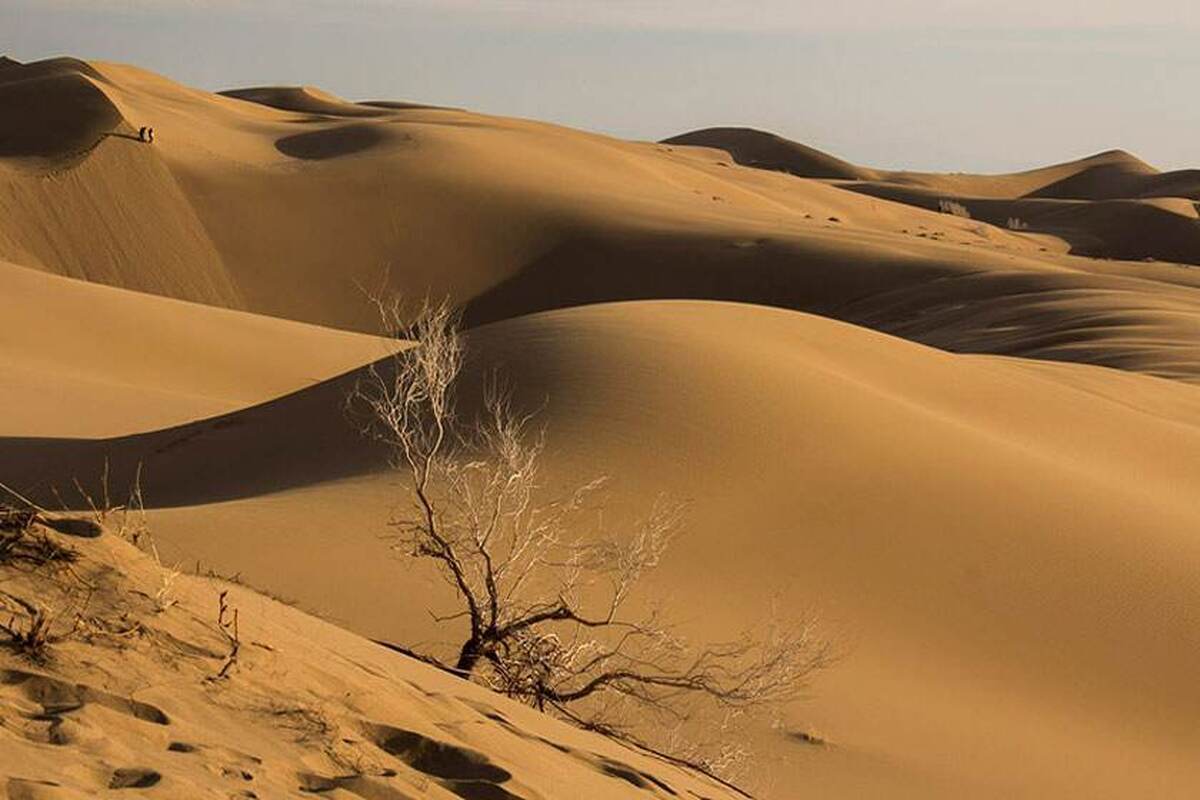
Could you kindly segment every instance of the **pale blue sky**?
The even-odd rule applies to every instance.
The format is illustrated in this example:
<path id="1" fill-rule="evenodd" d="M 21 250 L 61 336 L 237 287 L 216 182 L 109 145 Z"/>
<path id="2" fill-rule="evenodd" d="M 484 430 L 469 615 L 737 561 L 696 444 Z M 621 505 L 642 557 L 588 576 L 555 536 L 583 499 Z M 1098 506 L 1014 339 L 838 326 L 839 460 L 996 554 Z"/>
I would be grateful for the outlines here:
<path id="1" fill-rule="evenodd" d="M 353 99 L 408 99 L 548 120 L 632 138 L 656 139 L 707 125 L 748 125 L 772 130 L 862 164 L 890 167 L 976 171 L 1014 170 L 1122 146 L 1163 168 L 1200 166 L 1200 3 L 1195 0 L 843 0 L 704 3 L 692 0 L 155 0 L 0 0 L 0 50 L 23 61 L 62 53 L 134 63 L 207 90 L 259 84 L 313 84 Z"/>

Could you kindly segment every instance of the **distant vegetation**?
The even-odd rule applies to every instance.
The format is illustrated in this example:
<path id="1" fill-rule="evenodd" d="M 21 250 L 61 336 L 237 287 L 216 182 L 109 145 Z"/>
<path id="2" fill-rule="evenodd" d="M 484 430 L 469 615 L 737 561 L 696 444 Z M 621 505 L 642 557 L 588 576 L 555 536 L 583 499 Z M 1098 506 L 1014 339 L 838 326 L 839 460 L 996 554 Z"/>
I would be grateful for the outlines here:
<path id="1" fill-rule="evenodd" d="M 947 214 L 971 220 L 972 216 L 968 209 L 962 204 L 953 200 L 943 199 L 939 201 L 938 206 L 941 213 Z"/>

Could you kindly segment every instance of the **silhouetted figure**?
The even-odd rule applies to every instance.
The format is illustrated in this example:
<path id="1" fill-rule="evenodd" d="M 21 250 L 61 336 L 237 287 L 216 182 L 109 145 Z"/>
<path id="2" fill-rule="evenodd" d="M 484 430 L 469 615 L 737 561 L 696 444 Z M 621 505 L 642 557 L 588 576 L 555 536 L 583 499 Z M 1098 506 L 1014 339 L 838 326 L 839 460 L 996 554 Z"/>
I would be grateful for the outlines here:
<path id="1" fill-rule="evenodd" d="M 138 140 L 142 142 L 147 142 L 147 130 L 148 130 L 146 126 L 142 126 L 139 130 L 138 135 Z"/>
<path id="2" fill-rule="evenodd" d="M 146 141 L 149 143 L 153 143 L 154 139 L 154 129 L 151 127 L 147 127 L 147 137 Z"/>

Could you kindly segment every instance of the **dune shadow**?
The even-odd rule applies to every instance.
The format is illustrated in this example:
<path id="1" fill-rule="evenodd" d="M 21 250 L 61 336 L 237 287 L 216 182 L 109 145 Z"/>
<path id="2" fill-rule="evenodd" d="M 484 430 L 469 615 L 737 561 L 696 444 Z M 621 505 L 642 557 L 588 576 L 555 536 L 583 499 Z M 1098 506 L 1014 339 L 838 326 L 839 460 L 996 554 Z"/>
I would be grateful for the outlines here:
<path id="1" fill-rule="evenodd" d="M 0 81 L 0 138 L 0 158 L 65 158 L 90 150 L 108 133 L 124 122 L 118 109 L 96 85 L 78 73 L 70 72 L 51 73 L 34 73 L 22 80 Z M 14 70 L 22 76 L 25 70 Z"/>
<path id="2" fill-rule="evenodd" d="M 347 400 L 364 373 L 362 367 L 284 396 L 228 413 L 162 429 L 105 438 L 0 436 L 0 482 L 41 507 L 66 511 L 90 511 L 92 499 L 111 497 L 120 503 L 138 479 L 150 506 L 164 508 L 236 500 L 390 471 L 391 467 L 389 447 L 363 434 L 364 408 L 348 409 Z M 461 413 L 471 416 L 478 412 L 476 401 L 490 366 L 505 354 L 485 345 L 468 347 L 467 365 L 456 389 Z M 375 365 L 385 377 L 393 366 L 386 357 Z"/>
<path id="3" fill-rule="evenodd" d="M 345 399 L 356 379 L 355 372 L 268 402 L 226 414 L 160 430 L 108 438 L 0 437 L 0 480 L 44 508 L 88 509 L 88 499 L 105 497 L 105 479 L 109 490 L 122 499 L 141 473 L 143 489 L 157 508 L 244 498 L 382 470 L 388 464 L 386 451 L 361 435 L 346 414 Z"/>
<path id="4" fill-rule="evenodd" d="M 39 521 L 45 526 L 63 535 L 79 538 L 98 538 L 104 532 L 100 525 L 91 520 L 77 517 L 50 517 L 40 516 Z"/>
<path id="5" fill-rule="evenodd" d="M 141 721 L 164 726 L 171 723 L 165 712 L 153 705 L 100 690 L 84 684 L 71 683 L 43 674 L 18 670 L 2 670 L 0 674 L 0 692 L 16 688 L 25 698 L 42 706 L 41 717 L 52 718 L 80 710 L 89 704 L 101 706 Z"/>
<path id="6" fill-rule="evenodd" d="M 120 768 L 113 772 L 108 785 L 108 789 L 136 789 L 149 788 L 157 785 L 161 781 L 162 775 L 154 770 L 146 768 Z"/>
<path id="7" fill-rule="evenodd" d="M 122 138 L 143 143 L 148 143 L 135 134 L 122 133 L 113 131 L 115 132 L 106 132 L 101 135 L 101 139 L 106 138 Z"/>
<path id="8" fill-rule="evenodd" d="M 357 102 L 357 105 L 373 109 L 381 109 L 394 111 L 417 110 L 439 110 L 462 111 L 459 108 L 406 101 L 379 100 Z"/>
<path id="9" fill-rule="evenodd" d="M 296 134 L 276 140 L 275 146 L 278 151 L 290 157 L 305 160 L 324 160 L 358 153 L 371 149 L 384 141 L 385 137 L 378 126 L 369 124 L 353 124 Z"/>

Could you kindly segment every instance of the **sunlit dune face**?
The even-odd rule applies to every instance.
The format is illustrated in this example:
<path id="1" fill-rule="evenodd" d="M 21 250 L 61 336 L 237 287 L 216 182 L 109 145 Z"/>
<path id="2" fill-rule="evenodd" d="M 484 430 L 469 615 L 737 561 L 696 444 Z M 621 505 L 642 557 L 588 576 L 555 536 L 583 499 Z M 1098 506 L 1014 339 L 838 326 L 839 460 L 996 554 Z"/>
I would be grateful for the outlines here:
<path id="1" fill-rule="evenodd" d="M 312 793 L 372 798 L 741 797 L 735 788 L 689 768 L 701 762 L 766 797 L 1195 797 L 1200 637 L 1200 172 L 1159 167 L 1149 153 L 1079 144 L 1076 159 L 1006 173 L 939 172 L 857 161 L 752 125 L 683 125 L 660 141 L 621 139 L 549 123 L 409 100 L 360 102 L 306 85 L 266 85 L 214 94 L 130 65 L 57 59 L 0 63 L 0 743 L 0 777 L 12 797 L 85 797 L 120 788 L 163 797 Z M 641 19 L 644 37 L 687 27 L 690 42 L 719 42 L 732 12 L 671 3 L 527 4 L 487 10 L 466 3 L 405 5 L 415 16 L 476 9 L 480 25 L 622 29 Z M 569 722 L 563 673 L 655 688 L 612 701 L 628 736 L 676 748 L 673 762 Z M 675 706 L 676 693 L 729 685 L 731 654 L 820 652 L 799 671 L 769 664 L 744 674 L 791 677 L 795 687 L 735 687 L 730 697 L 775 697 L 767 709 Z M 607 654 L 601 630 L 632 630 L 658 648 L 646 657 Z M 795 7 L 767 4 L 738 23 L 743 38 L 765 20 L 796 21 Z M 578 611 L 613 595 L 640 623 Z M 847 25 L 850 6 L 809 10 L 812 27 Z M 421 371 L 435 343 L 453 356 L 450 370 Z M 1096 24 L 1126 20 L 1127 6 L 1094 5 Z M 967 17 L 966 4 L 941 3 L 939 27 Z M 800 623 L 818 649 L 792 648 Z M 614 661 L 649 683 L 604 671 Z M 50 15 L 97 13 L 55 3 Z"/>

